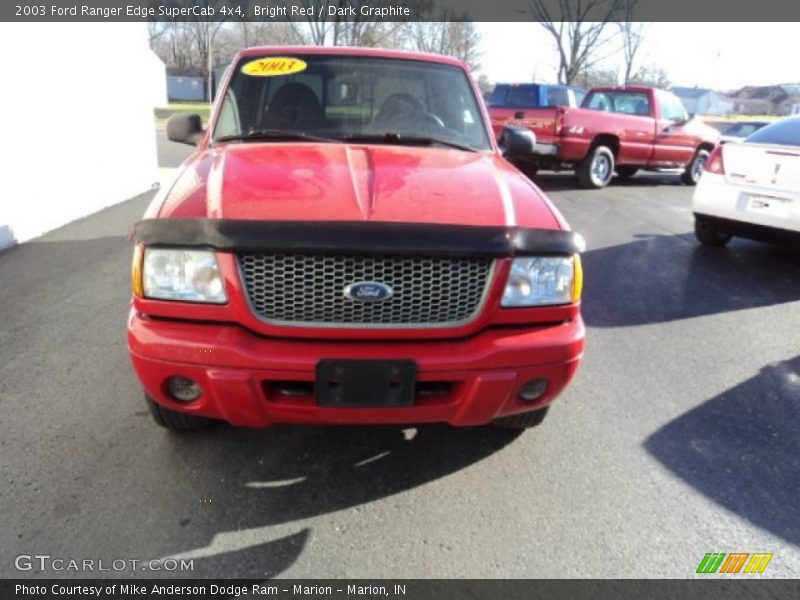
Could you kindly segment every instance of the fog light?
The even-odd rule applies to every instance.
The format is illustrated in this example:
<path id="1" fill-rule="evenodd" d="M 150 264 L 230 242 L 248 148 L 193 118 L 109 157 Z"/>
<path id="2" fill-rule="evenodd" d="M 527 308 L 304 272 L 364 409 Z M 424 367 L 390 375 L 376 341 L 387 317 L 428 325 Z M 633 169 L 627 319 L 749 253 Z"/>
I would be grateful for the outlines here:
<path id="1" fill-rule="evenodd" d="M 545 392 L 548 386 L 548 381 L 543 378 L 536 378 L 527 382 L 518 392 L 518 396 L 521 401 L 530 403 L 539 399 Z"/>
<path id="2" fill-rule="evenodd" d="M 198 383 L 188 378 L 180 376 L 170 377 L 167 381 L 167 389 L 174 399 L 180 402 L 190 402 L 196 400 L 202 394 L 202 389 Z"/>

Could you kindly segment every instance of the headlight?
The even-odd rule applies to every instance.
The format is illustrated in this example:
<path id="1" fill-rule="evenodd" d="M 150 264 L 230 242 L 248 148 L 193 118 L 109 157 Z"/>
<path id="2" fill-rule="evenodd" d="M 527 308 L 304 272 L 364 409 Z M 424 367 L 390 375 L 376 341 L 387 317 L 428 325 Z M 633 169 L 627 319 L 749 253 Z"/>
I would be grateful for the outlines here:
<path id="1" fill-rule="evenodd" d="M 218 266 L 215 253 L 211 251 L 170 249 L 145 248 L 142 273 L 143 295 L 148 298 L 224 304 L 227 300 L 225 288 Z"/>
<path id="2" fill-rule="evenodd" d="M 515 307 L 538 306 L 567 304 L 576 302 L 580 299 L 582 284 L 582 272 L 580 258 L 576 255 L 571 257 L 528 257 L 514 259 L 512 265 L 501 303 L 502 307 Z"/>

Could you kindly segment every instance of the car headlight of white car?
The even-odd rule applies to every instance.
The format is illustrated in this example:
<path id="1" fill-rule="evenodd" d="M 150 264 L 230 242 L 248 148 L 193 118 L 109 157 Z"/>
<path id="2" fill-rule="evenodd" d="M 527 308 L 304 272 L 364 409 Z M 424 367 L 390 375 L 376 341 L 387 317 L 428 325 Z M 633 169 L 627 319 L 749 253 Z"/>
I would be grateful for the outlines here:
<path id="1" fill-rule="evenodd" d="M 580 300 L 582 288 L 582 269 L 579 255 L 572 256 L 550 256 L 515 258 L 512 263 L 501 304 L 505 308 L 560 305 L 574 303 Z"/>
<path id="2" fill-rule="evenodd" d="M 214 252 L 207 250 L 144 248 L 144 257 L 139 258 L 141 269 L 137 282 L 136 268 L 137 258 L 134 259 L 134 292 L 138 290 L 146 298 L 220 304 L 228 302 L 225 287 Z"/>

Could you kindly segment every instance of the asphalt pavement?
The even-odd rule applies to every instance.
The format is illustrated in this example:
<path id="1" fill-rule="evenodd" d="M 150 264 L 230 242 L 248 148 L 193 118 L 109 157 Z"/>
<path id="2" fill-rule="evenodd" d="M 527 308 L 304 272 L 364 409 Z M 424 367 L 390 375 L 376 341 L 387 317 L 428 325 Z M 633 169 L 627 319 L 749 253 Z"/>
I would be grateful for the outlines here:
<path id="1" fill-rule="evenodd" d="M 67 559 L 148 559 L 175 556 L 193 560 L 193 572 L 134 574 L 206 577 L 691 577 L 707 552 L 767 552 L 775 554 L 763 577 L 798 577 L 800 563 L 800 253 L 736 239 L 725 250 L 700 247 L 692 237 L 691 188 L 680 185 L 674 175 L 641 175 L 599 191 L 579 190 L 570 175 L 542 174 L 535 179 L 586 240 L 584 314 L 588 329 L 585 359 L 574 383 L 555 405 L 541 427 L 518 435 L 486 428 L 416 427 L 278 427 L 257 431 L 223 426 L 199 435 L 177 436 L 155 426 L 147 412 L 125 350 L 131 244 L 124 235 L 147 206 L 148 193 L 0 254 L 0 532 L 0 576 L 86 576 L 90 573 L 15 570 L 14 556 L 39 553 Z"/>

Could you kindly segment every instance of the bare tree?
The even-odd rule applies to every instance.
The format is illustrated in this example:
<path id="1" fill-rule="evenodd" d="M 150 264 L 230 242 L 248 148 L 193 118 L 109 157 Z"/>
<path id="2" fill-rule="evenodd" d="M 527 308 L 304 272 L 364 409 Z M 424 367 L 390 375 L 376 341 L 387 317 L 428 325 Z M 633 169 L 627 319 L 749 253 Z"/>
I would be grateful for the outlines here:
<path id="1" fill-rule="evenodd" d="M 238 50 L 251 46 L 270 45 L 278 46 L 303 44 L 301 40 L 297 35 L 291 25 L 286 22 L 252 22 L 228 23 L 222 26 L 214 39 L 213 55 L 217 64 L 230 62 Z"/>
<path id="2" fill-rule="evenodd" d="M 206 80 L 207 86 L 207 99 L 210 101 L 213 97 L 213 80 L 214 58 L 213 52 L 214 48 L 214 38 L 219 31 L 223 24 L 223 21 L 215 22 L 195 20 L 184 24 L 193 41 L 195 50 L 202 66 L 203 75 Z"/>
<path id="3" fill-rule="evenodd" d="M 406 46 L 413 50 L 441 54 L 455 57 L 466 63 L 471 70 L 477 69 L 479 65 L 480 51 L 479 53 L 480 35 L 473 21 L 461 20 L 459 21 L 420 22 L 409 22 L 405 27 L 405 34 Z"/>
<path id="4" fill-rule="evenodd" d="M 639 69 L 635 75 L 631 79 L 630 83 L 635 84 L 651 86 L 665 89 L 671 87 L 671 81 L 665 69 L 661 67 L 653 65 L 645 65 Z"/>
<path id="5" fill-rule="evenodd" d="M 592 87 L 613 85 L 617 85 L 617 72 L 612 69 L 604 69 L 596 67 L 592 67 L 584 70 L 580 75 L 573 83 L 578 84 L 587 89 Z"/>
<path id="6" fill-rule="evenodd" d="M 214 97 L 213 80 L 213 73 L 216 62 L 214 58 L 215 43 L 215 37 L 225 23 L 226 11 L 229 7 L 226 0 L 206 0 L 206 6 L 214 10 L 214 14 L 222 17 L 221 21 L 209 21 L 203 16 L 188 20 L 185 25 L 194 42 L 194 47 L 202 66 L 203 75 L 206 80 L 207 88 L 207 98 L 210 102 Z M 183 3 L 188 0 L 178 0 Z"/>
<path id="7" fill-rule="evenodd" d="M 339 23 L 336 39 L 336 45 L 375 47 L 399 47 L 402 43 L 402 36 L 404 24 L 392 22 L 381 22 L 374 20 L 355 19 L 351 21 Z"/>
<path id="8" fill-rule="evenodd" d="M 631 83 L 639 69 L 634 69 L 641 47 L 647 27 L 645 23 L 637 23 L 626 21 L 617 23 L 622 40 L 621 44 L 622 48 L 623 62 L 622 79 L 624 84 Z"/>
<path id="9" fill-rule="evenodd" d="M 389 6 L 392 0 L 296 0 L 304 10 L 305 17 L 299 19 L 290 17 L 289 21 L 296 34 L 304 44 L 320 45 L 381 46 L 392 46 L 397 44 L 399 23 L 383 22 L 376 18 L 363 17 L 360 10 L 362 5 L 373 7 Z"/>
<path id="10" fill-rule="evenodd" d="M 602 51 L 609 41 L 608 26 L 611 22 L 618 21 L 623 14 L 626 4 L 636 2 L 633 0 L 529 0 L 531 12 L 540 24 L 553 38 L 559 57 L 558 79 L 560 84 L 573 84 L 583 72 L 593 67 L 613 52 L 603 56 Z M 550 10 L 555 4 L 558 8 L 558 13 Z"/>
<path id="11" fill-rule="evenodd" d="M 315 45 L 325 45 L 332 35 L 335 39 L 336 19 L 329 16 L 329 7 L 335 7 L 345 0 L 295 0 L 295 4 L 301 9 L 305 17 L 300 19 L 288 18 L 289 22 L 296 34 L 304 44 Z"/>
<path id="12" fill-rule="evenodd" d="M 169 22 L 148 21 L 147 25 L 148 28 L 149 42 L 152 49 L 167 32 L 170 24 Z"/>
<path id="13" fill-rule="evenodd" d="M 616 23 L 621 37 L 621 42 L 623 58 L 623 69 L 622 78 L 625 85 L 631 83 L 638 70 L 634 68 L 644 40 L 647 27 L 646 23 L 634 22 L 633 19 L 637 0 L 624 0 L 624 4 L 623 11 L 624 21 Z"/>
<path id="14" fill-rule="evenodd" d="M 193 41 L 184 23 L 175 22 L 160 23 L 160 27 L 151 29 L 151 49 L 163 60 L 167 67 L 174 71 L 183 72 L 202 72 L 202 67 L 193 48 Z"/>
<path id="15" fill-rule="evenodd" d="M 474 22 L 465 20 L 450 23 L 448 29 L 448 34 L 450 39 L 448 51 L 446 53 L 456 57 L 466 64 L 472 70 L 477 69 L 480 64 L 479 62 L 481 54 L 479 48 L 481 39 L 480 34 Z"/>
<path id="16" fill-rule="evenodd" d="M 477 82 L 483 96 L 486 97 L 491 93 L 495 86 L 491 82 L 485 73 L 481 73 L 477 80 Z"/>
<path id="17" fill-rule="evenodd" d="M 249 24 L 249 37 L 247 41 L 242 42 L 243 47 L 258 45 L 297 45 L 302 43 L 302 39 L 297 35 L 290 23 L 286 22 L 257 22 Z"/>

